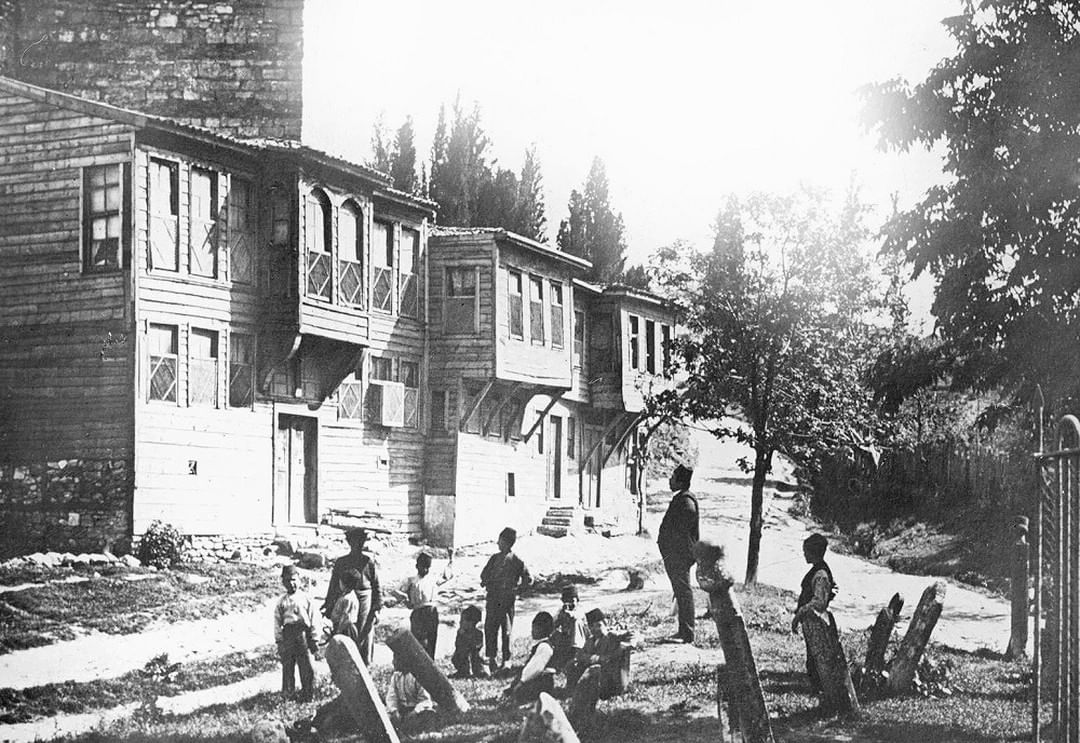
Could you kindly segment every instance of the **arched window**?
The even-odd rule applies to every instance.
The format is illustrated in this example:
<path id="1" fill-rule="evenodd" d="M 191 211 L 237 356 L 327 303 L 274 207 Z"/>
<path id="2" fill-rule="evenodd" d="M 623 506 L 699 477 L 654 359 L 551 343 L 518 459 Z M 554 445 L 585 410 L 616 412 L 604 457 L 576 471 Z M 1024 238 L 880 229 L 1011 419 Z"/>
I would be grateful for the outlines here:
<path id="1" fill-rule="evenodd" d="M 329 300 L 332 296 L 331 265 L 332 227 L 330 216 L 331 208 L 329 200 L 325 193 L 316 189 L 308 195 L 305 204 L 305 239 L 307 275 L 307 294 Z"/>
<path id="2" fill-rule="evenodd" d="M 339 283 L 341 302 L 361 307 L 364 303 L 363 260 L 363 215 L 358 205 L 350 200 L 340 209 L 338 219 L 339 253 Z"/>

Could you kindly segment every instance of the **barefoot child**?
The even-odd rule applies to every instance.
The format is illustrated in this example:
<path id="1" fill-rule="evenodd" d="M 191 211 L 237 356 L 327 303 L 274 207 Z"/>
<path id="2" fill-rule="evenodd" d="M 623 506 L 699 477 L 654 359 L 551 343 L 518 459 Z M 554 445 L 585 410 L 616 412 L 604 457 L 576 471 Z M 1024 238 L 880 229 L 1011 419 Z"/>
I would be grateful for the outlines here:
<path id="1" fill-rule="evenodd" d="M 274 636 L 282 666 L 282 693 L 287 699 L 295 696 L 295 669 L 298 665 L 301 684 L 300 702 L 312 700 L 314 675 L 312 658 L 316 649 L 313 632 L 318 625 L 316 608 L 311 598 L 299 588 L 299 576 L 296 566 L 287 565 L 282 568 L 281 578 L 285 592 L 276 605 L 274 615 Z"/>
<path id="2" fill-rule="evenodd" d="M 498 552 L 490 557 L 481 574 L 481 586 L 486 588 L 485 646 L 488 662 L 493 675 L 500 667 L 496 662 L 500 637 L 502 642 L 502 666 L 507 664 L 511 656 L 510 639 L 518 589 L 527 587 L 531 582 L 531 576 L 521 559 L 511 551 L 516 541 L 516 531 L 508 527 L 503 529 L 498 538 Z"/>
<path id="3" fill-rule="evenodd" d="M 408 607 L 412 610 L 410 616 L 410 628 L 412 633 L 431 658 L 435 658 L 439 618 L 438 609 L 436 603 L 441 585 L 447 582 L 453 576 L 448 572 L 453 569 L 448 565 L 439 579 L 430 573 L 433 558 L 428 554 L 422 551 L 416 558 L 416 575 L 409 577 L 396 594 L 404 599 Z"/>
<path id="4" fill-rule="evenodd" d="M 483 634 L 478 625 L 481 620 L 481 612 L 478 607 L 471 605 L 462 610 L 455 642 L 455 648 L 452 660 L 455 670 L 452 678 L 487 677 L 488 673 L 481 657 L 481 651 L 484 639 Z"/>

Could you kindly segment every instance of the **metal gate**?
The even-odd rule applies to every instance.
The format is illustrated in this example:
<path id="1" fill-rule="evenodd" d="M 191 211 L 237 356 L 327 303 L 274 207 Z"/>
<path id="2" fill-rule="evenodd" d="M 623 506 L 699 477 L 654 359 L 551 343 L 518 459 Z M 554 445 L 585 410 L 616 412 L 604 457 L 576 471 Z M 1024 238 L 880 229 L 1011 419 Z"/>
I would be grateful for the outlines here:
<path id="1" fill-rule="evenodd" d="M 1058 422 L 1055 451 L 1040 451 L 1036 456 L 1038 464 L 1039 506 L 1035 521 L 1035 552 L 1040 559 L 1035 560 L 1035 603 L 1033 684 L 1034 688 L 1032 716 L 1034 740 L 1040 741 L 1040 713 L 1044 700 L 1052 709 L 1052 725 L 1049 731 L 1055 743 L 1080 743 L 1080 491 L 1080 420 L 1068 414 Z"/>

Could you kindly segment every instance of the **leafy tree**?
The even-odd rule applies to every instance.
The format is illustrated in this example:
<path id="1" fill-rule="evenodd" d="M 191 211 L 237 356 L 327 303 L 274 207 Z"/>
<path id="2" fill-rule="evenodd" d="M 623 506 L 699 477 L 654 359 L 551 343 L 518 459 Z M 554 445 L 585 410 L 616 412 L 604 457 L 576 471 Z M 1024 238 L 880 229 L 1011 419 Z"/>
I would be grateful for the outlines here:
<path id="1" fill-rule="evenodd" d="M 878 290 L 864 248 L 863 208 L 852 193 L 838 209 L 821 192 L 807 190 L 788 196 L 756 194 L 742 200 L 731 196 L 717 216 L 713 246 L 706 253 L 680 242 L 658 253 L 656 277 L 662 292 L 675 302 L 687 334 L 674 342 L 675 358 L 685 373 L 686 383 L 651 400 L 653 411 L 704 421 L 718 438 L 734 437 L 754 449 L 754 463 L 740 462 L 746 471 L 753 473 L 747 583 L 756 582 L 763 520 L 763 491 L 774 453 L 779 451 L 812 470 L 819 455 L 839 444 L 859 441 L 870 432 L 870 396 L 861 381 L 878 335 L 867 322 Z M 742 413 L 748 425 L 731 425 L 724 416 Z"/>
<path id="2" fill-rule="evenodd" d="M 885 227 L 887 249 L 902 253 L 911 261 L 915 275 L 927 270 L 939 281 L 933 309 L 940 333 L 954 351 L 953 385 L 987 389 L 1001 382 L 1015 391 L 1041 382 L 1053 398 L 1076 397 L 1080 370 L 1080 320 L 1077 294 L 1080 287 L 1080 201 L 1077 197 L 1076 163 L 1080 155 L 1080 108 L 1075 81 L 1080 75 L 1080 7 L 1069 3 L 1015 3 L 1004 0 L 967 0 L 961 14 L 943 21 L 959 47 L 955 55 L 942 61 L 916 86 L 897 79 L 867 88 L 867 114 L 885 146 L 903 150 L 916 146 L 944 146 L 946 183 L 930 188 L 915 207 L 892 218 Z"/>
<path id="3" fill-rule="evenodd" d="M 650 291 L 651 284 L 648 272 L 644 265 L 639 264 L 632 266 L 626 270 L 621 280 L 623 284 L 630 287 L 646 291 Z"/>
<path id="4" fill-rule="evenodd" d="M 418 186 L 416 171 L 416 150 L 414 140 L 413 118 L 409 115 L 399 129 L 396 134 L 389 172 L 393 178 L 394 188 L 410 194 L 417 192 Z"/>
<path id="5" fill-rule="evenodd" d="M 512 227 L 512 231 L 539 242 L 547 242 L 547 225 L 543 189 L 543 179 L 535 145 L 531 145 L 526 151 L 520 178 L 518 182 L 517 201 Z"/>
<path id="6" fill-rule="evenodd" d="M 598 156 L 594 160 L 582 192 L 572 191 L 568 205 L 569 217 L 561 222 L 557 240 L 558 246 L 566 252 L 585 258 L 594 264 L 589 278 L 603 282 L 616 282 L 622 277 L 626 248 L 622 215 L 613 213 L 609 199 L 609 184 L 604 163 Z"/>

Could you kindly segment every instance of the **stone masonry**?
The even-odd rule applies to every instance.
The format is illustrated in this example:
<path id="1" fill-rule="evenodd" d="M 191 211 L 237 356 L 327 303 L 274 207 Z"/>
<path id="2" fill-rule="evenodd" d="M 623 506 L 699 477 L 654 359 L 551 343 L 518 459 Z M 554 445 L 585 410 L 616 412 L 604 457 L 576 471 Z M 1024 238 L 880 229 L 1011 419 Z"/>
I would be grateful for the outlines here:
<path id="1" fill-rule="evenodd" d="M 303 0 L 224 0 L 220 2 L 196 2 L 192 0 L 0 0 L 0 74 L 83 97 L 210 128 L 220 133 L 246 137 L 300 138 L 302 111 L 302 36 Z"/>

